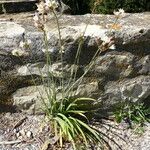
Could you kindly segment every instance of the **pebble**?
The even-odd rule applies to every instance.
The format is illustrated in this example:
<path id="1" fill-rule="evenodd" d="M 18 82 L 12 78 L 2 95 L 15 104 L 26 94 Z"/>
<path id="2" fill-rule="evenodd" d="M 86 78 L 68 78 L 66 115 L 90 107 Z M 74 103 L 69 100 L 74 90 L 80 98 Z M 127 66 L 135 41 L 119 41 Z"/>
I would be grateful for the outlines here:
<path id="1" fill-rule="evenodd" d="M 32 138 L 32 132 L 31 131 L 27 131 L 26 135 L 28 139 L 29 138 Z"/>
<path id="2" fill-rule="evenodd" d="M 23 138 L 23 136 L 19 136 L 18 139 L 22 140 Z"/>
<path id="3" fill-rule="evenodd" d="M 21 135 L 19 131 L 17 134 L 16 132 L 16 136 L 17 138 Z"/>
<path id="4" fill-rule="evenodd" d="M 22 129 L 20 132 L 20 134 L 24 137 L 26 134 L 26 132 Z"/>
<path id="5" fill-rule="evenodd" d="M 10 132 L 10 131 L 9 127 L 6 132 Z"/>
<path id="6" fill-rule="evenodd" d="M 17 133 L 17 129 L 14 129 L 13 132 L 16 133 Z"/>

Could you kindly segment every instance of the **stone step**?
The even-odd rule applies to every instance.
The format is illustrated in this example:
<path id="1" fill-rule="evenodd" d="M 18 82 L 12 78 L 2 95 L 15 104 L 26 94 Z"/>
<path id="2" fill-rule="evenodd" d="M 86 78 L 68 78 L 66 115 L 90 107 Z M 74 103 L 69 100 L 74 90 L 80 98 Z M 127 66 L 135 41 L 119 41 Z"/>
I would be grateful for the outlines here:
<path id="1" fill-rule="evenodd" d="M 32 11 L 36 9 L 36 5 L 34 4 L 39 0 L 0 0 L 0 14 L 5 13 L 16 13 L 21 12 Z"/>

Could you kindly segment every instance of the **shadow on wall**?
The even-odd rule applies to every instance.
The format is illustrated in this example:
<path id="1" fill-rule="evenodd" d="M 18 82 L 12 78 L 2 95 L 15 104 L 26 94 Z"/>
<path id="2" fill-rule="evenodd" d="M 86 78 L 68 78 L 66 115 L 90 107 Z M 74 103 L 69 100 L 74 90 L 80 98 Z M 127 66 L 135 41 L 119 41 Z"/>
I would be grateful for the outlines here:
<path id="1" fill-rule="evenodd" d="M 33 11 L 37 9 L 36 5 L 34 4 L 37 2 L 32 1 L 30 2 L 22 2 L 14 3 L 16 2 L 12 3 L 5 3 L 1 4 L 0 2 L 0 14 L 7 13 L 15 13 L 22 12 Z"/>
<path id="2" fill-rule="evenodd" d="M 141 12 L 150 11 L 150 1 L 148 0 L 62 0 L 65 4 L 69 5 L 72 10 L 72 14 L 75 15 L 77 15 L 91 13 L 91 12 L 94 8 L 94 13 L 99 14 L 112 14 L 114 10 L 116 10 L 120 8 L 122 8 L 126 11 L 124 12 L 133 13 Z M 95 6 L 96 3 L 96 8 Z"/>
<path id="3" fill-rule="evenodd" d="M 91 13 L 91 11 L 90 4 L 91 0 L 62 0 L 63 2 L 64 3 L 70 7 L 71 9 L 71 14 L 74 15 L 80 15 L 84 14 Z"/>

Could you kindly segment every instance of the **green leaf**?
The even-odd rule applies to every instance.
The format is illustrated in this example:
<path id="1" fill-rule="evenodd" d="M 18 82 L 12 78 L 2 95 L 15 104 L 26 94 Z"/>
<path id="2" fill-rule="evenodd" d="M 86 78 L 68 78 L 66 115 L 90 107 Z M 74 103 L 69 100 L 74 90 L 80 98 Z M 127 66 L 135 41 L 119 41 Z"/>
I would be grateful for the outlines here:
<path id="1" fill-rule="evenodd" d="M 78 105 L 76 104 L 72 102 L 73 103 L 70 103 L 66 109 L 66 111 L 70 110 L 72 107 L 76 108 L 74 107 Z"/>
<path id="2" fill-rule="evenodd" d="M 71 132 L 72 135 L 75 136 L 75 130 L 73 125 L 70 121 L 69 118 L 68 118 L 63 114 L 59 113 L 56 115 L 62 117 L 63 121 L 65 122 L 64 127 L 65 125 L 64 129 L 65 127 L 65 134 L 68 135 L 68 132 Z"/>
<path id="3" fill-rule="evenodd" d="M 69 124 L 68 125 L 72 128 L 73 128 L 73 126 L 69 119 L 63 114 L 59 113 L 56 115 L 62 117 L 65 122 Z"/>
<path id="4" fill-rule="evenodd" d="M 82 111 L 74 110 L 70 110 L 72 111 L 68 111 L 68 113 L 73 113 L 85 118 L 88 122 L 88 117 L 87 119 L 86 115 L 83 114 L 87 112 L 86 111 Z"/>
<path id="5" fill-rule="evenodd" d="M 80 97 L 82 98 L 78 98 L 74 100 L 74 104 L 75 103 L 79 101 L 94 101 L 96 100 L 92 98 Z"/>
<path id="6" fill-rule="evenodd" d="M 86 131 L 89 131 L 99 142 L 100 140 L 100 138 L 98 132 L 90 127 L 90 126 L 78 119 L 75 120 L 86 129 L 88 130 Z"/>
<path id="7" fill-rule="evenodd" d="M 79 133 L 81 133 L 82 136 L 85 142 L 86 147 L 88 144 L 87 145 L 87 140 L 83 130 L 81 128 L 76 119 L 72 117 L 70 117 L 75 123 L 76 128 L 78 129 Z"/>

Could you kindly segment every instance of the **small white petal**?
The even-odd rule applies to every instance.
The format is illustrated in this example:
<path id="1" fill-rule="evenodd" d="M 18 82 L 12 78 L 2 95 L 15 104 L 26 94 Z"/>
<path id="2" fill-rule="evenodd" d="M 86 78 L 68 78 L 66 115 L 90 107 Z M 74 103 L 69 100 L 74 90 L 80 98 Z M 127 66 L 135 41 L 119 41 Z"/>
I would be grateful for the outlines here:
<path id="1" fill-rule="evenodd" d="M 16 136 L 17 138 L 21 135 L 19 131 L 17 134 L 16 132 Z"/>
<path id="2" fill-rule="evenodd" d="M 126 12 L 122 9 L 117 10 L 122 14 Z"/>
<path id="3" fill-rule="evenodd" d="M 28 52 L 24 51 L 21 49 L 15 49 L 10 53 L 14 56 L 28 56 L 29 55 Z"/>
<path id="4" fill-rule="evenodd" d="M 40 16 L 36 15 L 33 17 L 33 19 L 35 22 L 39 21 L 39 17 Z"/>
<path id="5" fill-rule="evenodd" d="M 25 44 L 22 40 L 19 45 L 20 48 L 22 48 L 26 45 Z"/>
<path id="6" fill-rule="evenodd" d="M 103 43 L 109 43 L 110 42 L 110 38 L 106 36 L 104 36 L 100 39 L 102 39 Z"/>
<path id="7" fill-rule="evenodd" d="M 33 42 L 29 39 L 27 41 L 28 46 L 29 45 Z"/>
<path id="8" fill-rule="evenodd" d="M 116 48 L 114 44 L 110 46 L 109 49 L 115 49 Z"/>
<path id="9" fill-rule="evenodd" d="M 50 48 L 52 49 L 48 49 L 48 52 L 54 53 L 53 52 L 56 50 L 54 48 Z M 47 51 L 46 49 L 42 49 L 42 52 L 45 53 L 47 52 Z"/>
<path id="10" fill-rule="evenodd" d="M 119 14 L 120 16 L 120 12 L 118 11 L 114 11 L 114 13 L 113 11 L 114 15 L 118 16 Z"/>

